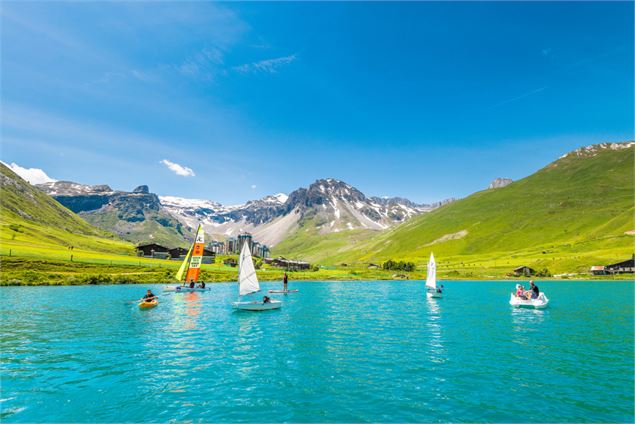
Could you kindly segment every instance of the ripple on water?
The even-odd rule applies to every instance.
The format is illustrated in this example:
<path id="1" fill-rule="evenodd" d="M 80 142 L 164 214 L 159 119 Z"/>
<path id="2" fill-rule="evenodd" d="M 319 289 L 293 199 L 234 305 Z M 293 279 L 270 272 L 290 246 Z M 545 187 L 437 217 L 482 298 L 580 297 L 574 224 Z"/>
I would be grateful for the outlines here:
<path id="1" fill-rule="evenodd" d="M 302 283 L 300 293 L 285 296 L 282 310 L 259 313 L 234 312 L 230 306 L 236 295 L 235 284 L 216 284 L 208 294 L 177 294 L 163 298 L 158 308 L 142 311 L 126 301 L 137 298 L 146 288 L 137 286 L 2 288 L 0 334 L 2 345 L 2 420 L 8 422 L 163 422 L 168 421 L 227 422 L 253 421 L 348 422 L 476 421 L 511 422 L 542 421 L 576 422 L 581 421 L 618 422 L 633 421 L 633 284 L 622 283 L 541 283 L 552 300 L 551 308 L 541 311 L 511 309 L 507 303 L 510 288 L 504 282 L 446 282 L 446 299 L 426 300 L 421 282 Z M 589 296 L 578 296 L 581 284 Z"/>

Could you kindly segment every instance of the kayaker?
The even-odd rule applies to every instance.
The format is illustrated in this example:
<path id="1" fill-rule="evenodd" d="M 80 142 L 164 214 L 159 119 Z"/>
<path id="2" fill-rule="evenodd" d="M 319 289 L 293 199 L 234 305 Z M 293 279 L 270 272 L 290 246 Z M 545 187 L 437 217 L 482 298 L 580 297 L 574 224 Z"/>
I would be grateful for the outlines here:
<path id="1" fill-rule="evenodd" d="M 283 279 L 283 287 L 284 291 L 287 291 L 288 279 L 287 273 L 285 271 Z"/>
<path id="2" fill-rule="evenodd" d="M 151 290 L 147 290 L 147 291 L 146 295 L 142 298 L 145 302 L 150 302 L 156 298 L 156 297 L 152 292 Z"/>
<path id="3" fill-rule="evenodd" d="M 539 289 L 537 285 L 535 285 L 533 281 L 530 281 L 531 293 L 531 297 L 532 299 L 536 299 L 539 297 L 540 293 Z"/>

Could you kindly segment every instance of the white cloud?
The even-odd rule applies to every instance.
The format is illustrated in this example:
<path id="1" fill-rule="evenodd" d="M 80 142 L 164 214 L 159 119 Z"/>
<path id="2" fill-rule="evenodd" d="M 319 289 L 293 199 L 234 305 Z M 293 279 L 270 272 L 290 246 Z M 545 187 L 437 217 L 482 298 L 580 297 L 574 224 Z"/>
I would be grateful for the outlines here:
<path id="1" fill-rule="evenodd" d="M 195 176 L 194 172 L 191 168 L 178 164 L 166 159 L 160 161 L 160 163 L 164 165 L 173 172 L 178 175 L 187 177 L 190 176 Z"/>
<path id="2" fill-rule="evenodd" d="M 58 181 L 48 176 L 42 169 L 36 168 L 24 168 L 20 166 L 15 163 L 8 164 L 0 160 L 0 164 L 1 163 L 10 168 L 10 169 L 32 185 L 45 183 L 49 182 L 53 182 Z"/>
<path id="3" fill-rule="evenodd" d="M 272 73 L 276 73 L 278 68 L 285 65 L 289 64 L 295 61 L 298 57 L 294 54 L 288 56 L 270 59 L 268 59 L 233 67 L 232 69 L 237 72 L 246 74 L 247 73 L 254 73 L 261 72 Z"/>
<path id="4" fill-rule="evenodd" d="M 257 186 L 254 184 L 252 185 L 251 186 L 252 189 L 256 189 Z"/>

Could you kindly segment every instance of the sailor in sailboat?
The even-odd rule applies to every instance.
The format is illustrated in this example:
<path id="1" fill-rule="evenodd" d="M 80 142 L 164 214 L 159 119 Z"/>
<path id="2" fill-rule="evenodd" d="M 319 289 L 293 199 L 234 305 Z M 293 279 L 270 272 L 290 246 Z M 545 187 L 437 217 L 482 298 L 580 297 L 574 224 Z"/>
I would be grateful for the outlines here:
<path id="1" fill-rule="evenodd" d="M 197 287 L 196 283 L 200 275 L 202 260 L 204 252 L 204 232 L 203 228 L 200 224 L 197 230 L 195 239 L 179 269 L 176 275 L 176 280 L 181 281 L 185 273 L 185 281 L 181 285 L 164 289 L 164 291 L 171 292 L 185 292 L 187 293 L 196 291 L 198 292 L 211 290 L 209 288 L 205 288 L 205 284 L 203 282 Z"/>
<path id="2" fill-rule="evenodd" d="M 437 287 L 436 280 L 436 264 L 432 251 L 430 257 L 427 267 L 426 286 L 427 297 L 432 298 L 441 298 L 443 291 L 443 285 Z"/>
<path id="3" fill-rule="evenodd" d="M 239 259 L 239 272 L 238 276 L 239 292 L 239 298 L 260 292 L 260 288 L 256 272 L 248 243 L 244 243 L 241 252 Z M 234 308 L 242 310 L 259 311 L 280 308 L 282 303 L 278 300 L 272 299 L 265 295 L 262 301 L 252 301 L 240 300 L 233 303 Z"/>

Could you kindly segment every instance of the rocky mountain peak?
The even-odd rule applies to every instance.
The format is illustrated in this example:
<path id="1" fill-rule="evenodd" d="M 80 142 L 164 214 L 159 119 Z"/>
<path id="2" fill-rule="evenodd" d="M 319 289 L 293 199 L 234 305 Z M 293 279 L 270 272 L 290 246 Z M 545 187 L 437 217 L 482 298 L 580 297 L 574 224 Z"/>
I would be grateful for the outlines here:
<path id="1" fill-rule="evenodd" d="M 149 194 L 149 187 L 146 185 L 140 185 L 133 190 L 133 193 Z"/>

